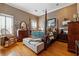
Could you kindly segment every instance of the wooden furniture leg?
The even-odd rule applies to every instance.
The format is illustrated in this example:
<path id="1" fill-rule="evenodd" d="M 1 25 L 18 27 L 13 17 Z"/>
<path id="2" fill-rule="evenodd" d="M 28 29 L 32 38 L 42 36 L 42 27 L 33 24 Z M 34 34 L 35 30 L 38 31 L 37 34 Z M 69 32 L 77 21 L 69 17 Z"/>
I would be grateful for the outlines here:
<path id="1" fill-rule="evenodd" d="M 76 54 L 78 57 L 78 46 L 76 46 Z"/>

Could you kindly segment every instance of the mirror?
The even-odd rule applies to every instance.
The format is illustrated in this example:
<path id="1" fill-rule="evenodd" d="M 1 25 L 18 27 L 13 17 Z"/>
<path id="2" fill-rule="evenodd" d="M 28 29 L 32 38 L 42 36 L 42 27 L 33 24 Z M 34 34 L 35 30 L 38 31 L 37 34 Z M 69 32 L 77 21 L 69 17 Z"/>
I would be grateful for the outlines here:
<path id="1" fill-rule="evenodd" d="M 20 27 L 22 30 L 26 30 L 27 29 L 27 25 L 26 22 L 23 21 L 20 23 Z"/>

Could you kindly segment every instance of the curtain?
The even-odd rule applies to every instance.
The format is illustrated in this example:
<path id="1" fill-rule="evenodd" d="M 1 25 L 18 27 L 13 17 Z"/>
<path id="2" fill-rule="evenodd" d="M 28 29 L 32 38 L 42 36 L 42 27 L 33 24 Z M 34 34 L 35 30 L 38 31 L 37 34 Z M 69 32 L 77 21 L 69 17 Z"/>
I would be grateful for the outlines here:
<path id="1" fill-rule="evenodd" d="M 0 35 L 5 34 L 13 34 L 13 17 L 8 16 L 4 16 L 0 15 Z"/>
<path id="2" fill-rule="evenodd" d="M 31 28 L 32 30 L 36 30 L 37 26 L 37 21 L 35 20 L 31 20 Z"/>

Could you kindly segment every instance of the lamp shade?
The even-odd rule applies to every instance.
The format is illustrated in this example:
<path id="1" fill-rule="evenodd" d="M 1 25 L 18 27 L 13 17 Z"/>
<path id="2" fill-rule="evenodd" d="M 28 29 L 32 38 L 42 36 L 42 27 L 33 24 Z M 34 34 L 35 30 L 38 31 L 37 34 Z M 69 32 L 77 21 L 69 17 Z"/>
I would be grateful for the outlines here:
<path id="1" fill-rule="evenodd" d="M 75 15 L 74 13 L 73 18 L 76 19 L 78 15 L 76 13 Z"/>

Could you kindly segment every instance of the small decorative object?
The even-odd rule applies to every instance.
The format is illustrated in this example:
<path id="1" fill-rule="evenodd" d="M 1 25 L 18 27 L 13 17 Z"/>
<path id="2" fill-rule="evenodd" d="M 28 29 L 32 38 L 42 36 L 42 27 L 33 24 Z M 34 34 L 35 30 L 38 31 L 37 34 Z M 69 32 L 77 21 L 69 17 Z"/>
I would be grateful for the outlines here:
<path id="1" fill-rule="evenodd" d="M 75 13 L 73 16 L 73 21 L 77 21 L 77 15 Z"/>
<path id="2" fill-rule="evenodd" d="M 79 16 L 78 12 L 77 14 L 74 14 L 73 17 L 73 21 L 78 21 Z"/>

